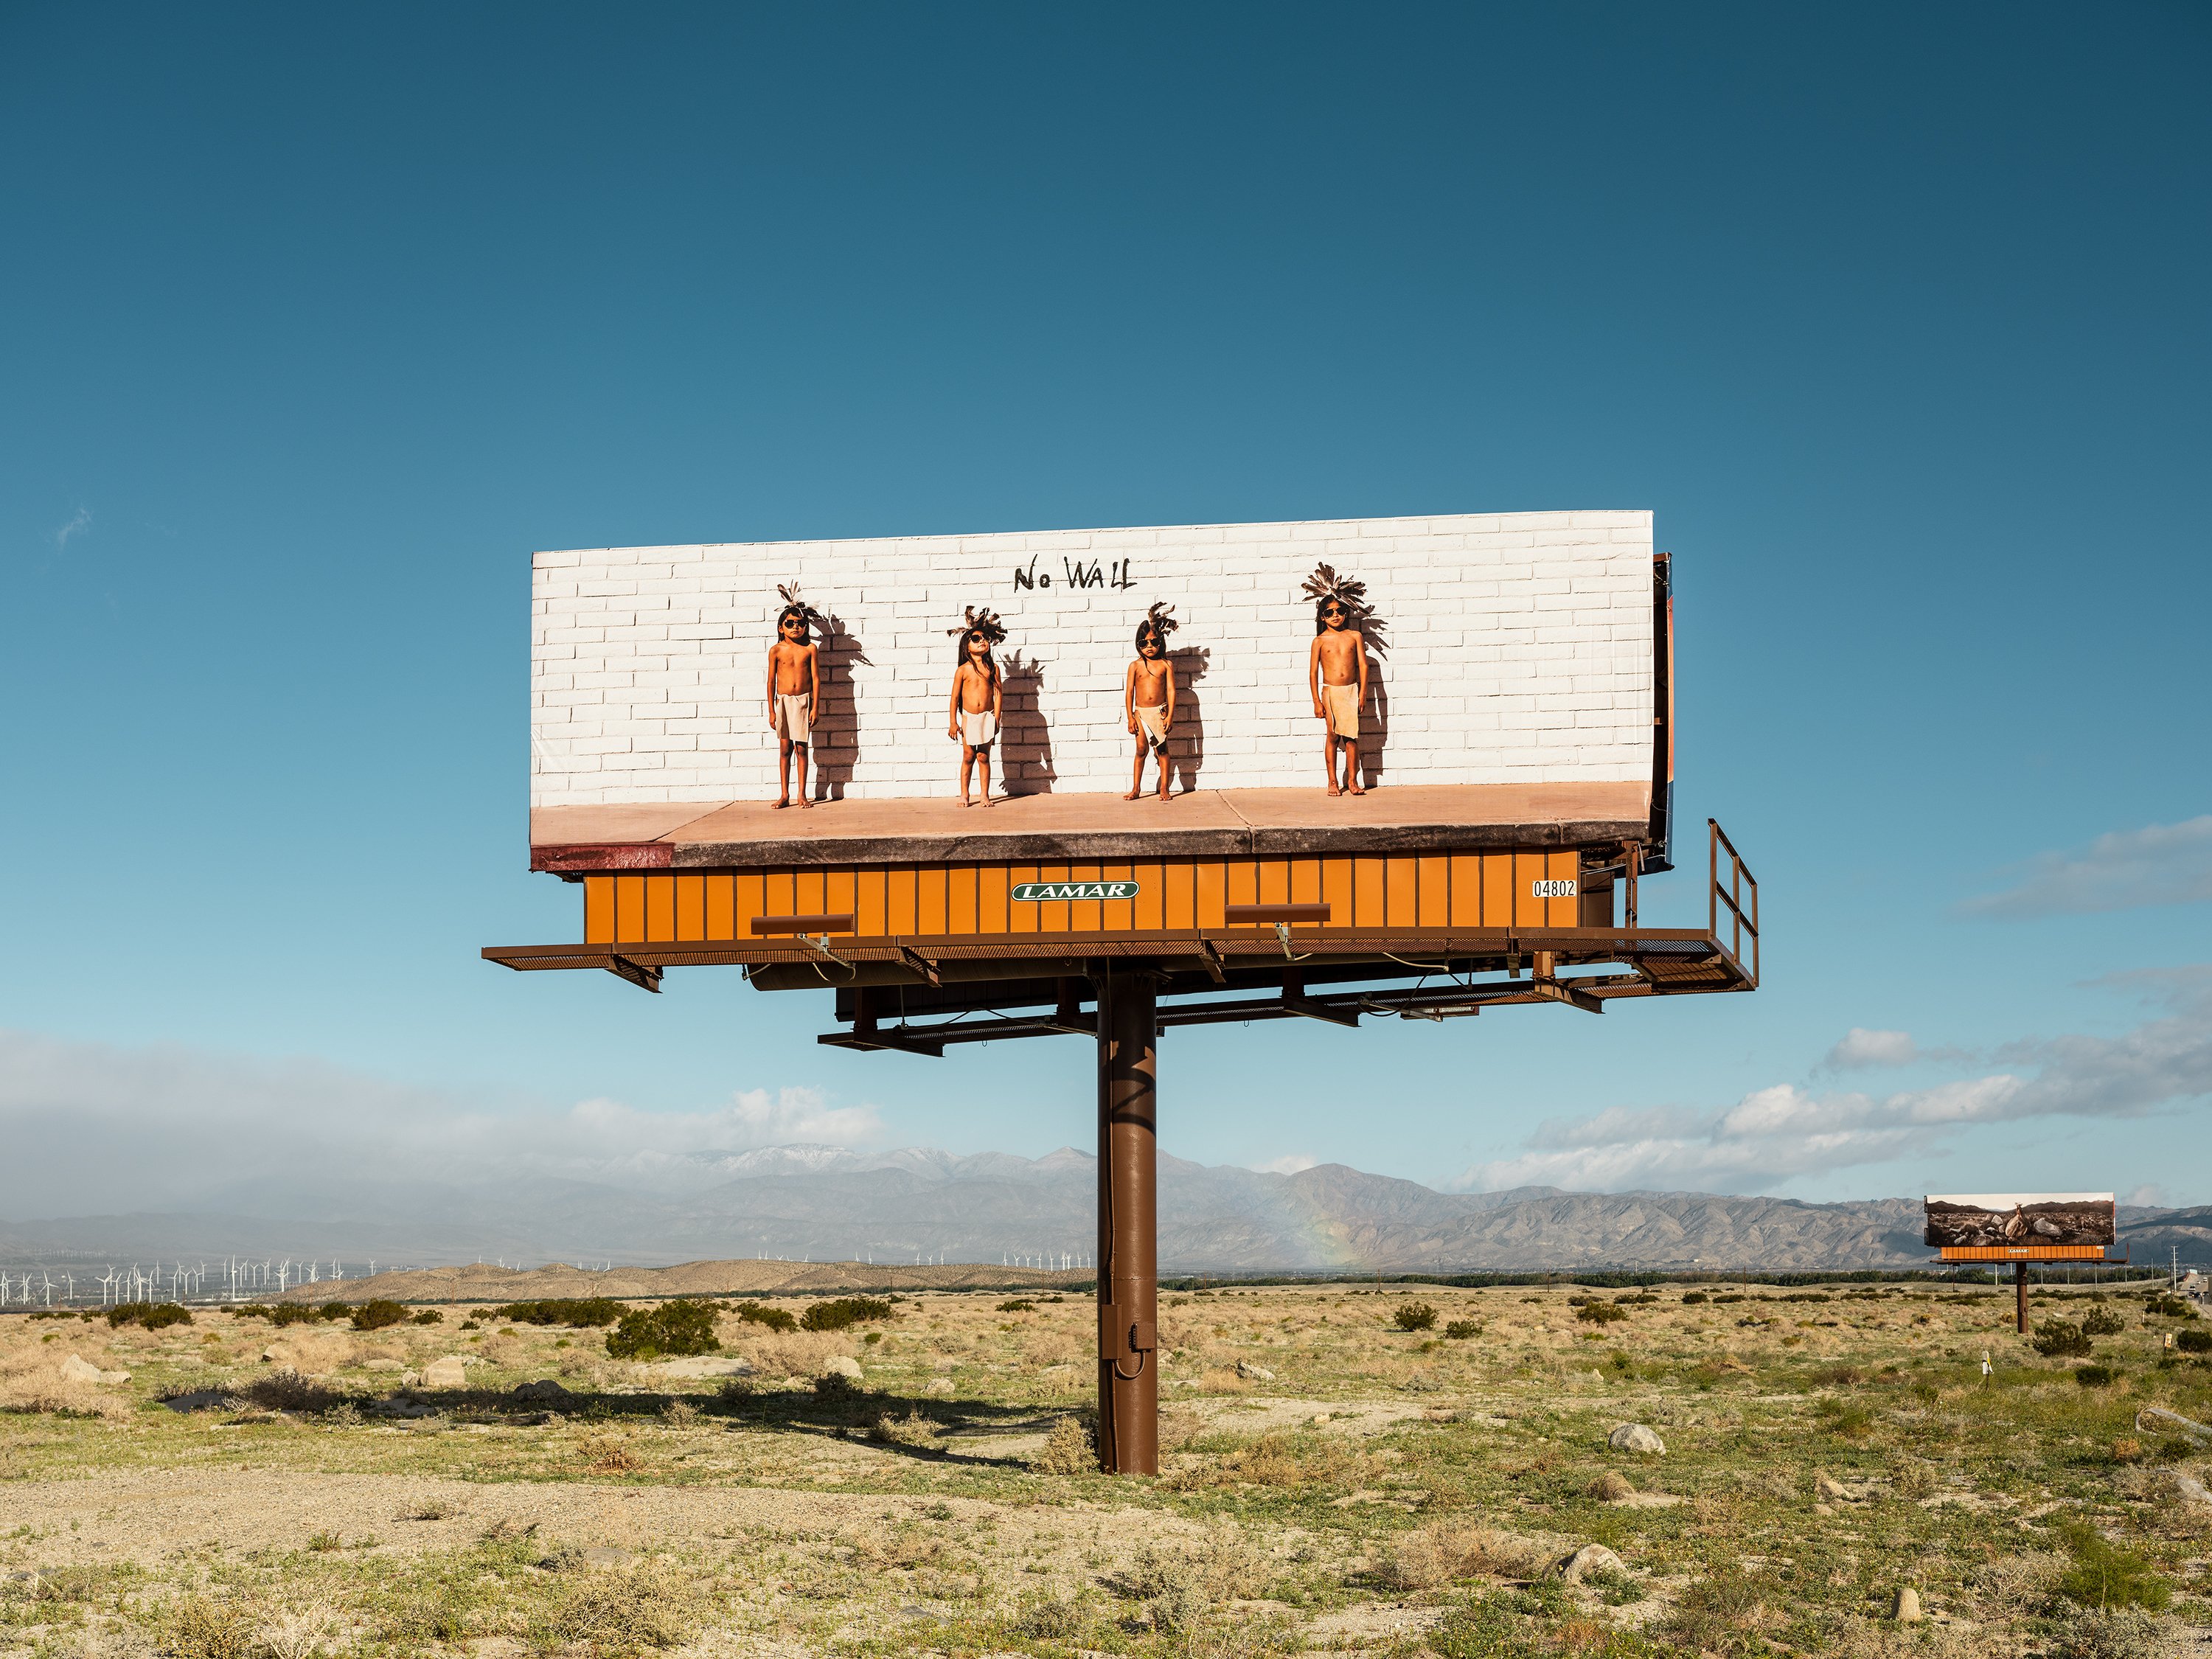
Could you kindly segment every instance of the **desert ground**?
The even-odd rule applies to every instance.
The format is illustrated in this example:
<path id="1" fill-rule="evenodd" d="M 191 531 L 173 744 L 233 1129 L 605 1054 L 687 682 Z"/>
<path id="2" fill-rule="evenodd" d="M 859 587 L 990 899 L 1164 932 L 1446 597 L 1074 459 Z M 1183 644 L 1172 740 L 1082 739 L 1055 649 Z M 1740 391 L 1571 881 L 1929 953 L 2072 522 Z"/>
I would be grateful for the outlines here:
<path id="1" fill-rule="evenodd" d="M 376 1330 L 205 1310 L 161 1329 L 76 1316 L 0 1318 L 0 1654 L 271 1659 L 354 1655 L 1263 1654 L 1983 1656 L 2130 1659 L 2186 1651 L 2211 1625 L 2212 1437 L 2212 1340 L 2164 1287 L 2055 1288 L 2035 1300 L 2036 1319 L 2091 1328 L 2051 1358 L 2012 1334 L 2010 1291 L 1911 1286 L 1228 1287 L 1162 1296 L 1163 1474 L 1115 1480 L 1085 1468 L 1095 1320 L 1088 1297 L 1042 1291 L 915 1291 L 843 1330 L 777 1330 L 738 1316 L 742 1306 L 805 1315 L 807 1297 L 717 1304 L 713 1355 L 667 1362 L 613 1358 L 605 1328 L 538 1325 L 449 1305 Z"/>

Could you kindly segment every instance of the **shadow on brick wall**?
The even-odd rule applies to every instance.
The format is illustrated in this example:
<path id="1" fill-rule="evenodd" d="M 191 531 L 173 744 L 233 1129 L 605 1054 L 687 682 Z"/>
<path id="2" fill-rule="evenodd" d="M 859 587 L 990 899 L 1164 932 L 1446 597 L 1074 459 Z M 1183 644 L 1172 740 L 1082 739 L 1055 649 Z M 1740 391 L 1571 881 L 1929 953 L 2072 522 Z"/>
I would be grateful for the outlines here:
<path id="1" fill-rule="evenodd" d="M 861 752 L 863 732 L 850 672 L 854 664 L 872 666 L 859 638 L 848 633 L 838 615 L 817 611 L 823 624 L 818 647 L 823 706 L 815 712 L 811 787 L 816 799 L 841 800 L 854 775 Z"/>
<path id="2" fill-rule="evenodd" d="M 1186 793 L 1196 789 L 1205 763 L 1206 740 L 1204 715 L 1204 698 L 1197 688 L 1210 669 L 1210 647 L 1187 647 L 1169 653 L 1177 684 L 1176 720 L 1168 749 L 1174 790 Z"/>
<path id="3" fill-rule="evenodd" d="M 1036 659 L 1024 659 L 1018 651 L 1009 651 L 1001 664 L 1001 727 L 999 745 L 1000 786 L 1007 795 L 1051 793 L 1056 777 L 1050 730 L 1039 705 L 1045 665 Z"/>

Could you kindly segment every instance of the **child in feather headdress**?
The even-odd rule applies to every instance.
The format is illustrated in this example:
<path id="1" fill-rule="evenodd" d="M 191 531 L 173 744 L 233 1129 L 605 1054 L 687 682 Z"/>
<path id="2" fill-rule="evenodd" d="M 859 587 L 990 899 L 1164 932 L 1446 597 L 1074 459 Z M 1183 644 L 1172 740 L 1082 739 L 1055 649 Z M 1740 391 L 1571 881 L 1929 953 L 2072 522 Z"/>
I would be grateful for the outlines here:
<path id="1" fill-rule="evenodd" d="M 947 632 L 958 639 L 959 665 L 953 679 L 949 703 L 948 735 L 961 743 L 960 802 L 963 807 L 972 805 L 969 795 L 971 775 L 980 767 L 981 803 L 987 808 L 993 805 L 990 795 L 990 754 L 998 734 L 1002 707 L 1000 673 L 992 650 L 1007 634 L 1003 624 L 988 608 L 979 612 L 972 606 L 965 608 L 965 623 Z"/>
<path id="2" fill-rule="evenodd" d="M 1310 683 L 1315 717 L 1324 721 L 1324 757 L 1329 796 L 1364 794 L 1358 771 L 1358 721 L 1369 687 L 1366 642 L 1358 625 L 1366 615 L 1364 583 L 1339 575 L 1325 562 L 1304 584 L 1303 592 L 1316 602 L 1316 635 L 1310 651 Z M 1337 767 L 1339 748 L 1344 752 L 1345 769 L 1341 788 Z"/>
<path id="3" fill-rule="evenodd" d="M 817 614 L 802 599 L 797 581 L 777 587 L 783 604 L 777 618 L 778 640 L 769 650 L 766 690 L 769 726 L 779 739 L 780 810 L 791 805 L 791 769 L 796 753 L 799 803 L 803 809 L 813 805 L 806 783 L 813 715 L 819 703 L 820 683 L 817 648 L 811 638 Z"/>
<path id="4" fill-rule="evenodd" d="M 1154 756 L 1158 775 L 1158 799 L 1164 803 L 1170 798 L 1167 746 L 1176 713 L 1176 690 L 1173 665 L 1167 654 L 1167 637 L 1179 624 L 1171 617 L 1172 606 L 1154 603 L 1135 632 L 1135 656 L 1125 674 L 1125 711 L 1127 730 L 1136 738 L 1131 788 L 1124 799 L 1136 801 L 1143 793 L 1143 768 L 1148 750 Z"/>

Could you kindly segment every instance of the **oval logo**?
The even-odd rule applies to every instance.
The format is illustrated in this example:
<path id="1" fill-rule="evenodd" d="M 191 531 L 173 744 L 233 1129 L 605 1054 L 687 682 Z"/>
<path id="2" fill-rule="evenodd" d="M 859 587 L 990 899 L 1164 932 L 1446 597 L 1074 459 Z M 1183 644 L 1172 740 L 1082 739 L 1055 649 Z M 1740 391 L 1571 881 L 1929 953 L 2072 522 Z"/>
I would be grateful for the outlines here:
<path id="1" fill-rule="evenodd" d="M 1035 882 L 1017 884 L 1012 888 L 1010 896 L 1015 901 L 1048 902 L 1079 900 L 1127 900 L 1137 896 L 1140 885 L 1135 881 L 1072 881 L 1068 882 Z"/>

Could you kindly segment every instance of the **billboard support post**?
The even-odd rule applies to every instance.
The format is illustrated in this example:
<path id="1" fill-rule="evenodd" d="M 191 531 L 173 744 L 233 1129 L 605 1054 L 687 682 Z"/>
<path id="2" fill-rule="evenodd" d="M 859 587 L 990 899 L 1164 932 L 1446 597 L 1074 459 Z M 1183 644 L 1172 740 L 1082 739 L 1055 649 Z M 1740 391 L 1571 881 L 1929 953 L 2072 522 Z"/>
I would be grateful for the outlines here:
<path id="1" fill-rule="evenodd" d="M 1157 984 L 1151 972 L 1109 967 L 1097 976 L 1099 1015 L 1097 1023 L 1099 1401 L 1097 1447 L 1101 1469 L 1112 1474 L 1158 1474 L 1157 1231 Z"/>
<path id="2" fill-rule="evenodd" d="M 2016 1329 L 2018 1334 L 2024 1336 L 2028 1333 L 2029 1324 L 2027 1263 L 2023 1260 L 2014 1262 L 2015 1298 Z"/>

